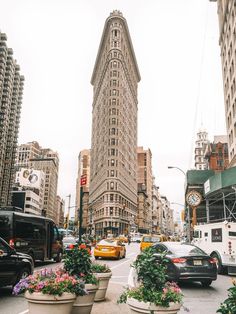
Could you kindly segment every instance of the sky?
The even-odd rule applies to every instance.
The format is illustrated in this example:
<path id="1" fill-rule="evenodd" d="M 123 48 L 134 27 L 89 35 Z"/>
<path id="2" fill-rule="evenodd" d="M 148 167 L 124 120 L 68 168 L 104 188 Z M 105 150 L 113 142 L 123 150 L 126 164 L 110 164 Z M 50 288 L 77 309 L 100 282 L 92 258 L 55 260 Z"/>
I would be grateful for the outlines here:
<path id="1" fill-rule="evenodd" d="M 178 167 L 185 172 L 193 167 L 193 154 L 196 135 L 200 128 L 208 132 L 210 141 L 216 135 L 226 134 L 221 67 L 217 10 L 216 3 L 207 0 L 0 0 L 0 31 L 7 34 L 7 45 L 14 50 L 14 56 L 21 68 L 21 74 L 25 76 L 25 81 L 18 144 L 36 141 L 44 148 L 50 148 L 58 152 L 60 160 L 58 194 L 68 202 L 67 195 L 72 194 L 71 207 L 74 203 L 79 151 L 91 147 L 92 107 L 93 90 L 90 81 L 105 21 L 111 12 L 116 9 L 122 12 L 127 21 L 141 77 L 138 89 L 138 145 L 151 149 L 153 174 L 161 195 L 165 195 L 171 203 L 184 204 L 184 174 L 177 169 L 168 169 L 168 166 Z M 176 212 L 182 209 L 181 205 L 171 204 Z"/>

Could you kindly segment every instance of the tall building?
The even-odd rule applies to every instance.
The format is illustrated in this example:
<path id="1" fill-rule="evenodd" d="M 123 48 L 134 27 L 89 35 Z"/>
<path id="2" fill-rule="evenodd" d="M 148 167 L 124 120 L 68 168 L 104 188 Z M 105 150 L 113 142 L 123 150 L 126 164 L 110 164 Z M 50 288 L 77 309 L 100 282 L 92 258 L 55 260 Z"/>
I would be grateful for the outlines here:
<path id="1" fill-rule="evenodd" d="M 152 166 L 152 155 L 150 149 L 144 150 L 143 147 L 138 147 L 137 150 L 138 168 L 137 173 L 138 195 L 138 230 L 144 230 L 139 232 L 147 233 L 152 231 L 152 187 L 153 183 Z M 145 202 L 143 201 L 145 197 Z"/>
<path id="2" fill-rule="evenodd" d="M 45 188 L 43 200 L 43 211 L 46 215 L 48 217 L 55 220 L 57 216 L 57 190 L 58 180 L 59 160 L 58 153 L 53 151 L 48 148 L 44 149 L 35 141 L 27 143 L 18 146 L 16 160 L 15 162 L 17 170 L 18 169 L 25 167 L 36 170 L 42 170 L 45 174 Z"/>
<path id="3" fill-rule="evenodd" d="M 40 147 L 38 142 L 34 141 L 33 142 L 29 142 L 24 144 L 18 145 L 17 149 L 15 166 L 16 166 L 17 169 L 24 167 L 28 167 L 29 165 L 29 160 L 34 158 L 38 158 L 41 154 L 41 150 L 42 148 Z"/>
<path id="4" fill-rule="evenodd" d="M 228 149 L 227 136 L 216 136 L 214 137 L 214 141 L 213 143 L 209 143 L 205 148 L 204 157 L 207 162 L 208 166 L 207 169 L 217 171 L 222 171 L 228 168 L 229 161 L 228 154 Z"/>
<path id="5" fill-rule="evenodd" d="M 29 159 L 29 167 L 37 170 L 41 170 L 46 174 L 45 181 L 44 204 L 44 209 L 46 216 L 54 220 L 56 219 L 57 215 L 57 191 L 58 179 L 59 161 L 58 154 L 50 149 L 42 149 L 42 155 L 36 158 Z"/>
<path id="6" fill-rule="evenodd" d="M 197 139 L 195 142 L 195 169 L 198 170 L 203 170 L 207 169 L 207 161 L 205 160 L 204 151 L 205 153 L 205 148 L 209 143 L 208 137 L 208 133 L 204 130 L 199 130 L 199 131 L 197 134 Z"/>
<path id="7" fill-rule="evenodd" d="M 13 198 L 12 205 L 18 207 L 22 208 L 25 212 L 40 215 L 42 215 L 44 207 L 45 180 L 45 173 L 42 171 L 25 168 L 21 168 L 20 171 L 16 172 L 15 184 L 13 190 Z"/>
<path id="8" fill-rule="evenodd" d="M 217 8 L 219 23 L 219 43 L 221 51 L 222 74 L 223 78 L 224 94 L 225 111 L 226 127 L 228 139 L 229 161 L 229 167 L 236 166 L 236 71 L 235 69 L 236 63 L 236 10 L 235 1 L 230 0 L 209 0 L 217 3 Z"/>
<path id="9" fill-rule="evenodd" d="M 20 67 L 13 58 L 13 50 L 7 47 L 6 41 L 7 39 L 6 34 L 0 32 L 0 206 L 4 206 L 11 205 L 12 195 L 12 187 L 14 180 L 15 173 L 14 166 L 20 118 L 24 80 L 24 77 L 20 75 Z"/>
<path id="10" fill-rule="evenodd" d="M 90 171 L 90 151 L 89 149 L 85 149 L 80 152 L 78 159 L 78 173 L 76 183 L 76 197 L 75 218 L 75 222 L 78 226 L 79 220 L 80 198 L 80 192 L 81 184 L 80 186 L 81 179 L 81 175 L 86 176 L 86 183 L 87 184 L 83 185 L 82 204 L 83 213 L 82 216 L 82 227 L 86 229 L 87 231 L 91 233 L 92 223 L 89 218 L 89 207 L 88 209 L 89 201 L 89 193 Z"/>
<path id="11" fill-rule="evenodd" d="M 137 155 L 136 151 L 137 143 L 137 110 L 138 106 L 137 91 L 138 83 L 141 79 L 127 23 L 125 19 L 120 11 L 113 11 L 106 20 L 91 80 L 93 88 L 92 134 L 91 153 L 90 190 L 89 202 L 93 212 L 96 233 L 102 235 L 109 231 L 116 233 L 128 233 L 130 229 L 130 222 L 137 216 Z"/>

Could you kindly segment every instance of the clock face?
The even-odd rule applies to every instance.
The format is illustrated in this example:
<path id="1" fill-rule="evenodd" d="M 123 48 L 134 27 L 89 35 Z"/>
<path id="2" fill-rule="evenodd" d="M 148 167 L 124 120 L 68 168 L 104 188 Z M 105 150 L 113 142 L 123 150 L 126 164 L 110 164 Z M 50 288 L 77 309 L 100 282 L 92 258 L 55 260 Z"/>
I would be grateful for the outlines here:
<path id="1" fill-rule="evenodd" d="M 188 205 L 193 206 L 197 206 L 201 203 L 202 199 L 202 197 L 200 193 L 196 191 L 191 191 L 187 194 L 186 199 L 186 203 L 187 201 Z"/>

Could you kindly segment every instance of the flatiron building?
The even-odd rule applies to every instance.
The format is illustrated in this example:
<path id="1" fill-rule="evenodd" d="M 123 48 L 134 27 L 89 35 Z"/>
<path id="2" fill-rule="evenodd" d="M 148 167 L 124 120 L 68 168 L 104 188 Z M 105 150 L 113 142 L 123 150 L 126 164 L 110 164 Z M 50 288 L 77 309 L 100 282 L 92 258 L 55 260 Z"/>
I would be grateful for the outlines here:
<path id="1" fill-rule="evenodd" d="M 91 82 L 93 89 L 92 118 L 92 133 L 90 175 L 89 210 L 93 212 L 93 219 L 96 235 L 106 235 L 107 233 L 118 234 L 126 234 L 130 231 L 131 223 L 136 219 L 137 213 L 137 113 L 138 107 L 137 90 L 140 79 L 140 75 L 131 39 L 127 23 L 125 19 L 120 11 L 113 11 L 106 20 L 92 75 Z"/>

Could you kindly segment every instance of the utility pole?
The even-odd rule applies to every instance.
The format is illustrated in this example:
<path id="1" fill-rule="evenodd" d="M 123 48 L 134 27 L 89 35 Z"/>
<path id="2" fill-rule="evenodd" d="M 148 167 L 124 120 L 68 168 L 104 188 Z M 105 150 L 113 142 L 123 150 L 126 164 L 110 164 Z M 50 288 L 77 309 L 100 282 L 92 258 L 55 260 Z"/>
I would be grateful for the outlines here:
<path id="1" fill-rule="evenodd" d="M 71 194 L 70 193 L 67 197 L 69 198 L 68 203 L 68 210 L 67 217 L 68 217 L 67 221 L 66 232 L 66 236 L 68 236 L 68 231 L 69 223 L 70 209 Z"/>
<path id="2" fill-rule="evenodd" d="M 81 174 L 80 183 L 80 201 L 79 218 L 79 242 L 81 245 L 82 231 L 82 227 L 83 211 L 83 186 L 85 186 L 87 182 L 87 178 L 86 174 L 82 175 Z"/>

